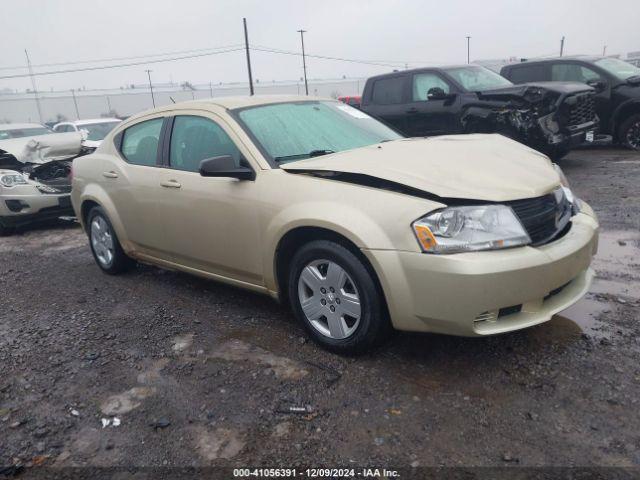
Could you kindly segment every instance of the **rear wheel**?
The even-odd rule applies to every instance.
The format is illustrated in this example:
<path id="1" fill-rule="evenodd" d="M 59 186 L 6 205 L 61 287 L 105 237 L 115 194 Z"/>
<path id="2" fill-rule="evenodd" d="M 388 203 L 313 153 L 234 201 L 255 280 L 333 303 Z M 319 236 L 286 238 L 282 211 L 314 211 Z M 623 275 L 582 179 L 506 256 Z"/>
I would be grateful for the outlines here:
<path id="1" fill-rule="evenodd" d="M 0 236 L 9 236 L 13 234 L 15 230 L 15 228 L 11 226 L 7 226 L 3 225 L 0 221 Z"/>
<path id="2" fill-rule="evenodd" d="M 619 141 L 626 147 L 636 150 L 640 150 L 640 114 L 635 114 L 626 119 L 620 126 L 619 131 Z"/>
<path id="3" fill-rule="evenodd" d="M 97 206 L 92 208 L 88 215 L 87 219 L 88 231 L 91 249 L 95 260 L 98 265 L 105 273 L 112 274 L 116 274 L 121 273 L 129 269 L 134 264 L 133 260 L 126 256 L 120 244 L 116 234 L 103 208 Z"/>
<path id="4" fill-rule="evenodd" d="M 381 293 L 372 275 L 360 259 L 346 248 L 334 242 L 323 240 L 308 243 L 299 249 L 292 260 L 289 275 L 288 294 L 294 312 L 313 340 L 325 348 L 340 353 L 360 353 L 378 344 L 384 339 L 390 328 Z"/>

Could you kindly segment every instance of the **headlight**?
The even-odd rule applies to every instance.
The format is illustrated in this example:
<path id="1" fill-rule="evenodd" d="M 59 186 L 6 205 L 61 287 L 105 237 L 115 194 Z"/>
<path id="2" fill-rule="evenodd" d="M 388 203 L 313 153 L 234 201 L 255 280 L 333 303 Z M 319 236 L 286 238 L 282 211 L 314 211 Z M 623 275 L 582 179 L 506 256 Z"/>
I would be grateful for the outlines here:
<path id="1" fill-rule="evenodd" d="M 414 231 L 423 251 L 429 253 L 454 253 L 470 251 L 499 249 L 529 244 L 531 240 L 528 234 L 511 208 L 504 205 L 482 205 L 478 206 L 449 207 L 432 213 L 416 221 L 412 225 Z"/>
<path id="2" fill-rule="evenodd" d="M 12 187 L 16 185 L 23 185 L 27 184 L 27 182 L 22 175 L 18 174 L 7 174 L 0 176 L 0 182 L 3 186 L 8 187 Z"/>
<path id="3" fill-rule="evenodd" d="M 580 212 L 580 199 L 574 196 L 573 192 L 570 188 L 569 183 L 561 168 L 557 164 L 553 163 L 553 167 L 560 178 L 560 182 L 566 198 L 572 204 L 573 210 L 573 215 L 574 215 Z"/>

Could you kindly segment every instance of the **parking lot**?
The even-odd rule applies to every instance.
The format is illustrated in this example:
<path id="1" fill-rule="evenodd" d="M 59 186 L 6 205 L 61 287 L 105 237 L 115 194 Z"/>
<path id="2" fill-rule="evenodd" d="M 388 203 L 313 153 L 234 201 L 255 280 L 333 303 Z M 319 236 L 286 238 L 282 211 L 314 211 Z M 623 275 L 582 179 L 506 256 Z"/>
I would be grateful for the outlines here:
<path id="1" fill-rule="evenodd" d="M 96 267 L 83 232 L 71 220 L 26 230 L 0 240 L 0 366 L 0 465 L 111 466 L 299 465 L 486 466 L 631 466 L 640 463 L 640 418 L 637 413 L 640 396 L 640 208 L 640 154 L 620 149 L 576 150 L 560 163 L 578 196 L 591 203 L 601 223 L 600 247 L 594 265 L 598 275 L 590 293 L 573 307 L 540 326 L 496 337 L 475 339 L 398 333 L 378 350 L 357 359 L 330 354 L 308 341 L 288 310 L 265 297 L 190 276 L 141 265 L 125 276 L 106 276 Z"/>

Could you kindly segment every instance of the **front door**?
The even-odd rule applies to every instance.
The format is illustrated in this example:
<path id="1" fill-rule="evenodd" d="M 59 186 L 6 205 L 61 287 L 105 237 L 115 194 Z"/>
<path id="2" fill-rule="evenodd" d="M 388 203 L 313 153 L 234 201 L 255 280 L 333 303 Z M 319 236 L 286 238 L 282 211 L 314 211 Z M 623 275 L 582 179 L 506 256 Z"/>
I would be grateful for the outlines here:
<path id="1" fill-rule="evenodd" d="M 167 228 L 167 240 L 176 262 L 182 265 L 255 285 L 262 285 L 263 274 L 261 253 L 262 249 L 259 234 L 259 174 L 255 181 L 221 178 L 203 177 L 198 173 L 201 160 L 230 154 L 238 166 L 248 163 L 245 156 L 232 138 L 233 133 L 224 129 L 221 120 L 213 117 L 186 114 L 176 116 L 173 121 L 167 158 L 168 164 L 161 172 L 160 184 L 163 194 L 159 205 Z"/>
<path id="2" fill-rule="evenodd" d="M 411 102 L 407 107 L 407 130 L 410 136 L 425 136 L 458 133 L 455 123 L 455 115 L 453 110 L 454 97 L 446 98 L 435 98 L 428 94 L 433 89 L 439 89 L 446 95 L 452 94 L 452 86 L 436 72 L 422 72 L 413 75 L 412 81 Z"/>

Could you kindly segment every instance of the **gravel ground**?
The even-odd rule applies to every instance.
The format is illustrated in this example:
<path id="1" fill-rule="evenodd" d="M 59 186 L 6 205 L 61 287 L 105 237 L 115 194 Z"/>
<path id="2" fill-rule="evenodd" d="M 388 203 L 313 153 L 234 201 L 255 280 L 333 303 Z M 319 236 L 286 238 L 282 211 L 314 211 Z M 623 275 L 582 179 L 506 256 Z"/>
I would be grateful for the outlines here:
<path id="1" fill-rule="evenodd" d="M 361 358 L 346 358 L 327 353 L 308 341 L 288 311 L 267 298 L 187 275 L 142 265 L 126 275 L 113 277 L 102 274 L 94 263 L 84 235 L 73 222 L 31 229 L 0 241 L 0 465 L 48 466 L 290 466 L 295 465 L 362 466 L 638 466 L 640 462 L 640 343 L 638 317 L 640 310 L 640 155 L 621 150 L 599 149 L 576 151 L 561 163 L 577 194 L 592 205 L 600 217 L 602 229 L 600 250 L 595 263 L 598 276 L 591 292 L 575 306 L 540 326 L 493 338 L 469 339 L 434 335 L 396 334 L 384 347 Z"/>

